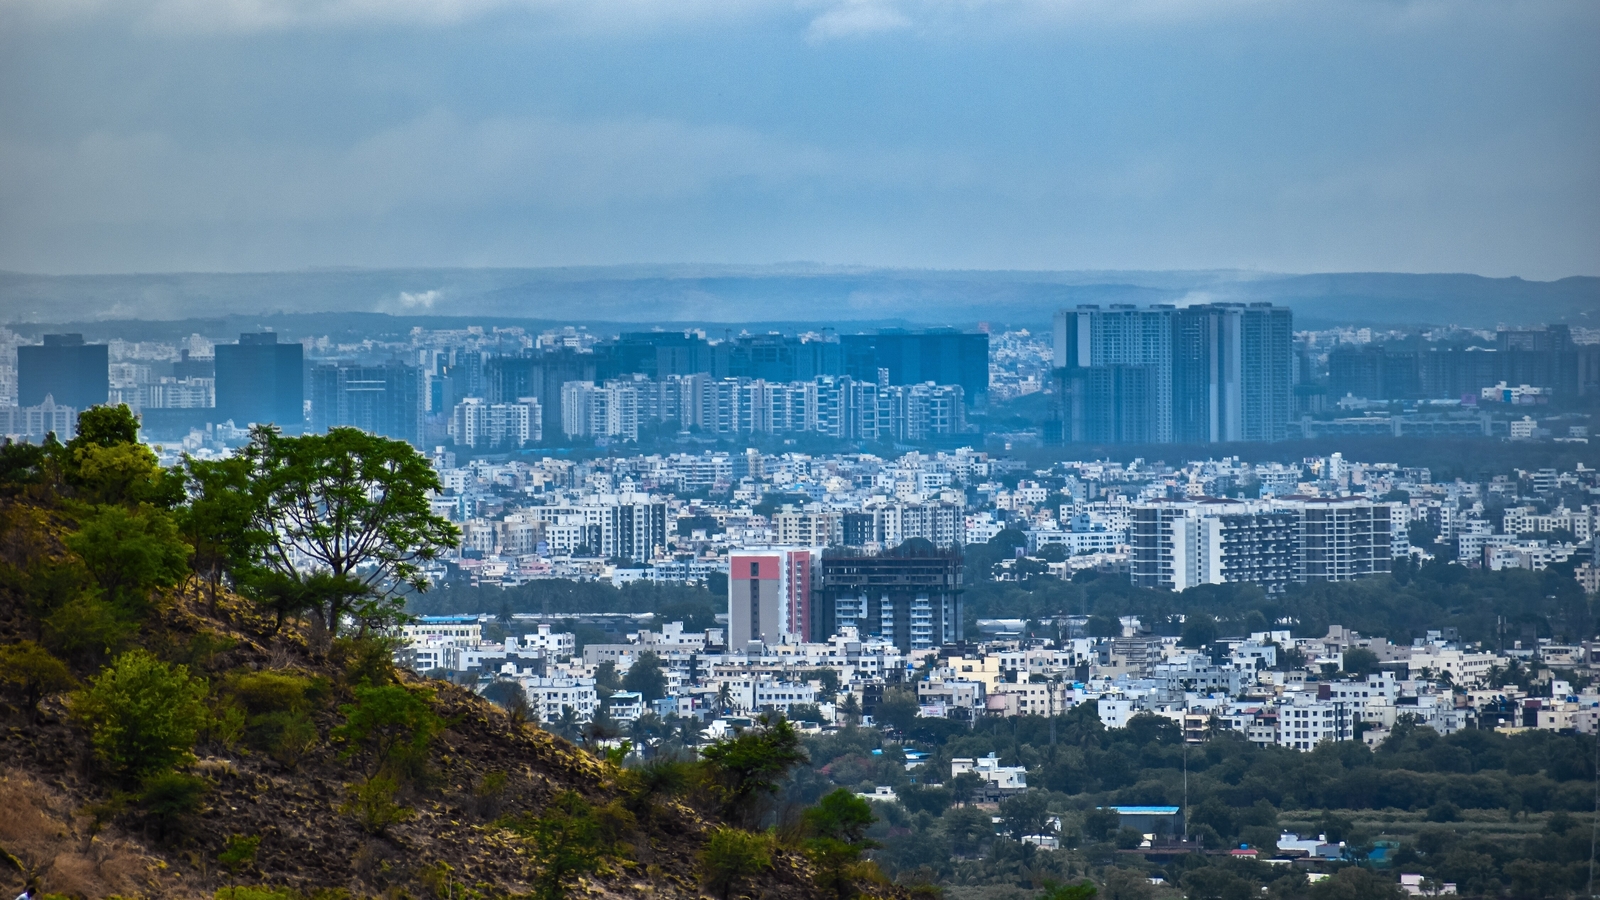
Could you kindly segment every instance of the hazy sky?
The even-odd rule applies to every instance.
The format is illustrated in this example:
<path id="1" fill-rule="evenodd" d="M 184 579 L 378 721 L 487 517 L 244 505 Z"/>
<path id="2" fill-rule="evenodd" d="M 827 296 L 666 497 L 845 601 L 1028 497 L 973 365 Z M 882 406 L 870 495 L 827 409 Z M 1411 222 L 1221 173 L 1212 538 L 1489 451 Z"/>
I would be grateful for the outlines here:
<path id="1" fill-rule="evenodd" d="M 635 262 L 814 262 L 948 268 L 1254 268 L 1278 271 L 1455 271 L 1545 279 L 1600 271 L 1600 7 L 1592 2 L 1189 0 L 787 0 L 0 0 L 0 268 L 36 272 L 292 269 L 310 266 L 547 265 Z"/>

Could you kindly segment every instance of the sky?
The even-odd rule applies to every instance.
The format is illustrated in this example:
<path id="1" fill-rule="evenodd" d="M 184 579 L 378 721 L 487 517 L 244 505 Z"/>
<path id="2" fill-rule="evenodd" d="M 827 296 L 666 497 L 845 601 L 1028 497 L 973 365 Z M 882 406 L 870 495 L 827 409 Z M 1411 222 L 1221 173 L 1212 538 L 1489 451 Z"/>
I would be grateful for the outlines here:
<path id="1" fill-rule="evenodd" d="M 1279 272 L 1371 271 L 1460 272 L 1545 280 L 1600 273 L 1600 7 L 1582 0 L 1210 0 L 132 0 L 0 0 L 0 269 L 37 273 L 296 270 L 312 267 L 514 266 L 790 262 L 942 269 L 1250 269 Z"/>

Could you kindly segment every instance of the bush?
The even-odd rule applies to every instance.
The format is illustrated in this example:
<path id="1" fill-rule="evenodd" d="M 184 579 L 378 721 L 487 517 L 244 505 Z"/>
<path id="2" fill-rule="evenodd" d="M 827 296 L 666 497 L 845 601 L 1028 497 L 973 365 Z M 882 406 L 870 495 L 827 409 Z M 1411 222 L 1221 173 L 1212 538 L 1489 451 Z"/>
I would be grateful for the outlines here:
<path id="1" fill-rule="evenodd" d="M 399 781 L 389 774 L 377 774 L 358 784 L 348 786 L 348 797 L 341 811 L 354 817 L 364 830 L 375 835 L 385 833 L 389 826 L 408 820 L 415 815 L 415 811 L 396 802 L 399 789 Z"/>
<path id="2" fill-rule="evenodd" d="M 348 745 L 342 756 L 347 759 L 364 752 L 368 758 L 368 772 L 390 771 L 412 777 L 420 776 L 425 770 L 429 745 L 443 725 L 430 706 L 431 692 L 426 690 L 412 691 L 396 685 L 378 687 L 360 686 L 354 688 L 357 704 L 340 706 L 347 721 L 331 732 L 331 737 Z"/>
<path id="3" fill-rule="evenodd" d="M 126 615 L 90 591 L 70 598 L 43 619 L 42 637 L 51 650 L 78 661 L 98 660 L 120 648 L 138 627 Z"/>
<path id="4" fill-rule="evenodd" d="M 293 767 L 320 737 L 310 715 L 310 709 L 325 697 L 329 688 L 326 679 L 279 672 L 252 672 L 238 676 L 229 683 L 228 691 L 244 709 L 243 736 L 250 746 L 267 752 L 284 765 Z"/>
<path id="5" fill-rule="evenodd" d="M 215 900 L 300 900 L 301 895 L 287 888 L 272 888 L 261 886 L 229 887 L 218 889 L 214 896 Z"/>
<path id="6" fill-rule="evenodd" d="M 0 684 L 12 685 L 22 693 L 26 709 L 37 718 L 39 704 L 45 696 L 72 688 L 75 683 L 67 666 L 34 641 L 24 641 L 0 647 Z"/>
<path id="7" fill-rule="evenodd" d="M 183 541 L 171 516 L 162 511 L 149 508 L 133 510 L 120 506 L 103 506 L 83 521 L 79 530 L 66 538 L 66 543 L 81 559 L 101 589 L 103 598 L 115 607 L 135 616 L 141 615 L 148 606 L 152 592 L 177 585 L 188 571 L 189 545 Z"/>
<path id="8" fill-rule="evenodd" d="M 185 666 L 170 666 L 142 649 L 124 653 L 90 682 L 88 687 L 73 697 L 73 713 L 90 734 L 90 741 L 98 762 L 119 776 L 133 780 L 192 762 L 191 747 L 209 718 L 204 702 L 208 690 L 204 681 L 191 677 Z"/>
<path id="9" fill-rule="evenodd" d="M 772 867 L 772 838 L 765 834 L 756 834 L 720 825 L 714 829 L 701 854 L 702 875 L 708 890 L 713 891 L 726 900 L 734 887 L 741 881 Z"/>
<path id="10" fill-rule="evenodd" d="M 540 900 L 563 900 L 572 882 L 581 876 L 607 871 L 609 860 L 618 854 L 614 835 L 621 823 L 615 809 L 602 808 L 602 816 L 576 792 L 564 791 L 553 798 L 543 816 L 535 817 L 525 816 L 501 823 L 506 828 L 522 838 L 537 868 L 532 896 Z"/>
<path id="11" fill-rule="evenodd" d="M 139 804 L 156 824 L 159 837 L 164 838 L 189 815 L 198 811 L 210 786 L 204 779 L 176 772 L 166 771 L 147 776 L 142 783 L 138 798 Z"/>

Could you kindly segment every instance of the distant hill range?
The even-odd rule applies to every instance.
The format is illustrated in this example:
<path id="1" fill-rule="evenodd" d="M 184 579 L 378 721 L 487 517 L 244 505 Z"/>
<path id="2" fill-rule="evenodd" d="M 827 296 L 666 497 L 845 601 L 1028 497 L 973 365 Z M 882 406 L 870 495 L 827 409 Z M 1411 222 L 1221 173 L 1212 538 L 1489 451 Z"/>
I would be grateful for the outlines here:
<path id="1" fill-rule="evenodd" d="M 411 318 L 467 316 L 507 320 L 703 325 L 779 323 L 946 325 L 969 327 L 979 322 L 1036 327 L 1048 322 L 1054 309 L 1080 303 L 1174 303 L 1274 301 L 1292 306 L 1302 326 L 1455 324 L 1474 327 L 1562 322 L 1578 326 L 1600 326 L 1600 277 L 1572 277 L 1550 282 L 1456 274 L 1359 273 L 1292 275 L 1237 271 L 1120 272 L 939 271 L 853 268 L 792 264 L 756 267 L 680 265 L 526 269 L 326 269 L 276 273 L 43 276 L 0 272 L 0 320 L 13 324 L 145 320 L 227 319 L 314 313 L 380 313 Z"/>

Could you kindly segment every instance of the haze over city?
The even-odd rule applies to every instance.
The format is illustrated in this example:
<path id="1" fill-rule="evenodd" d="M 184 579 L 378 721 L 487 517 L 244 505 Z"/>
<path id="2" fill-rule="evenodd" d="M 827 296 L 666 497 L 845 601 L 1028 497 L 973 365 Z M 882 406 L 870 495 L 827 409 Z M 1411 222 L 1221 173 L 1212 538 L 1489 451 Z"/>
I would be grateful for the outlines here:
<path id="1" fill-rule="evenodd" d="M 1419 0 L 0 0 L 0 896 L 27 900 L 645 900 L 1405 900 L 1594 898 L 1600 846 L 1600 3 Z"/>

